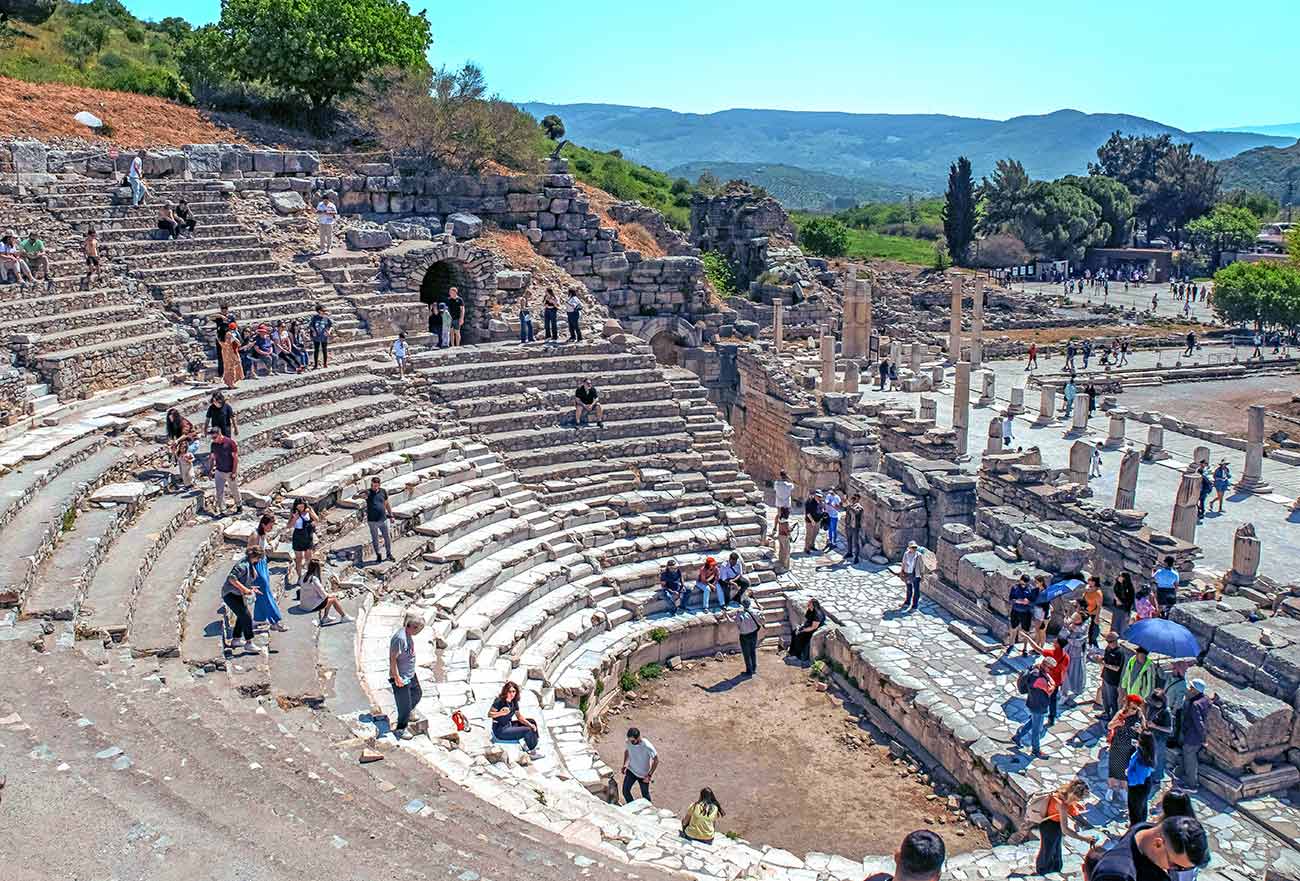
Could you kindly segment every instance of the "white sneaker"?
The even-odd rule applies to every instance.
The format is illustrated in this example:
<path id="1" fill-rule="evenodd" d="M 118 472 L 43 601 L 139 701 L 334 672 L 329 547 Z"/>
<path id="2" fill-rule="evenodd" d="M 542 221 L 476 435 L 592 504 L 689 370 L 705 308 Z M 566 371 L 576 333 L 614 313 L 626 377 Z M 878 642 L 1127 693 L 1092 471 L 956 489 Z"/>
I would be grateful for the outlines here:
<path id="1" fill-rule="evenodd" d="M 405 741 L 412 740 L 415 735 L 409 728 L 397 732 L 398 739 Z"/>
<path id="2" fill-rule="evenodd" d="M 237 650 L 243 647 L 244 642 L 241 638 L 237 638 L 232 640 L 230 644 L 230 649 Z"/>
<path id="3" fill-rule="evenodd" d="M 538 749 L 534 749 L 528 752 L 529 757 L 534 760 L 538 760 L 544 757 L 545 753 Z"/>

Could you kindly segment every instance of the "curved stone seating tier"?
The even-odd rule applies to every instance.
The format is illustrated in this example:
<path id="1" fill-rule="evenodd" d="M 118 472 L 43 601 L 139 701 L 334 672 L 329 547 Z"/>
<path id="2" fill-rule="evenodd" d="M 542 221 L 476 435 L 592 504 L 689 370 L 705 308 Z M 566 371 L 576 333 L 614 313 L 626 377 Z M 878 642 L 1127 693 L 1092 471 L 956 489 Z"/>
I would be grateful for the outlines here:
<path id="1" fill-rule="evenodd" d="M 23 606 L 25 596 L 36 581 L 38 570 L 48 559 L 69 525 L 75 529 L 75 510 L 91 492 L 130 467 L 131 459 L 119 446 L 103 445 L 34 490 L 28 501 L 18 507 L 0 533 L 8 563 L 0 569 L 0 605 Z M 87 525 L 87 532 L 108 527 L 96 518 Z"/>
<path id="2" fill-rule="evenodd" d="M 245 233 L 222 236 L 200 236 L 196 234 L 177 239 L 146 239 L 117 241 L 107 248 L 108 252 L 113 259 L 122 258 L 132 265 L 156 265 L 159 260 L 171 261 L 180 259 L 195 260 L 201 253 L 204 259 L 223 259 L 227 254 L 269 253 L 269 249 L 264 248 L 258 236 Z"/>
<path id="3" fill-rule="evenodd" d="M 490 425 L 490 417 L 514 417 L 533 408 L 572 414 L 574 392 L 583 375 L 563 375 L 565 384 L 557 388 L 539 388 L 537 393 L 493 394 L 489 397 L 471 397 L 471 393 L 479 389 L 466 383 L 454 394 L 444 396 L 445 405 L 467 425 Z M 630 383 L 601 387 L 600 396 L 608 412 L 613 405 L 651 401 L 659 403 L 672 395 L 671 387 L 659 381 Z M 679 415 L 680 406 L 675 406 L 671 415 Z M 447 385 L 441 385 L 440 391 L 446 389 Z"/>
<path id="4" fill-rule="evenodd" d="M 75 312 L 80 307 L 115 307 L 130 306 L 139 309 L 142 305 L 140 298 L 123 288 L 97 288 L 89 291 L 59 294 L 41 294 L 36 290 L 19 291 L 16 285 L 8 288 L 0 287 L 0 320 L 18 322 L 47 317 L 53 319 Z"/>
<path id="5" fill-rule="evenodd" d="M 129 225 L 125 224 L 115 225 L 101 230 L 96 226 L 97 236 L 103 244 L 115 246 L 119 243 L 160 240 L 160 234 L 155 221 L 142 219 Z M 246 228 L 238 222 L 224 222 L 222 223 L 205 223 L 198 226 L 193 235 L 195 239 L 221 239 L 246 233 Z M 81 226 L 87 227 L 95 224 L 85 224 Z"/>

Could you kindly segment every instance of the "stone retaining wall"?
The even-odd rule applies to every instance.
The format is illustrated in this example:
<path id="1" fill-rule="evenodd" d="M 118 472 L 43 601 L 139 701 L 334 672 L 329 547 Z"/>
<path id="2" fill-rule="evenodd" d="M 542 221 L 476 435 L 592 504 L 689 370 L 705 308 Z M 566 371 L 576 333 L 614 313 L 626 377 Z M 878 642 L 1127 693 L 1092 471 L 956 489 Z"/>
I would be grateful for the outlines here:
<path id="1" fill-rule="evenodd" d="M 605 211 L 611 218 L 619 223 L 635 223 L 645 228 L 651 235 L 659 246 L 670 256 L 685 256 L 700 257 L 700 250 L 692 245 L 683 233 L 669 226 L 663 215 L 659 211 L 634 201 L 613 203 Z"/>
<path id="2" fill-rule="evenodd" d="M 0 425 L 10 425 L 28 414 L 30 407 L 27 390 L 27 384 L 21 371 L 13 368 L 0 369 Z"/>

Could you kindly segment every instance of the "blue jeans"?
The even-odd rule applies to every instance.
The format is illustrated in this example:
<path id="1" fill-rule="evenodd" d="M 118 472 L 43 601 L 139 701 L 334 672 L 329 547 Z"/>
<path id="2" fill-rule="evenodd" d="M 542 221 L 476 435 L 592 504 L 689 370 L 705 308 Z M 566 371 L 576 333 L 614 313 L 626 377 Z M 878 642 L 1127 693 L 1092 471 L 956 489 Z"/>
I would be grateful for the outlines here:
<path id="1" fill-rule="evenodd" d="M 1013 740 L 1016 744 L 1021 745 L 1026 734 L 1029 734 L 1031 750 L 1036 753 L 1041 752 L 1041 743 L 1044 727 L 1046 712 L 1036 713 L 1031 711 L 1029 720 L 1025 722 L 1015 734 Z"/>
<path id="2" fill-rule="evenodd" d="M 137 206 L 142 202 L 145 192 L 145 188 L 142 180 L 138 178 L 130 178 L 128 182 L 132 193 L 132 205 Z"/>
<path id="3" fill-rule="evenodd" d="M 827 548 L 834 548 L 838 542 L 838 516 L 832 515 L 829 517 L 828 536 L 829 543 Z"/>
<path id="4" fill-rule="evenodd" d="M 533 324 L 530 315 L 521 315 L 520 322 L 520 343 L 532 342 L 535 340 Z"/>

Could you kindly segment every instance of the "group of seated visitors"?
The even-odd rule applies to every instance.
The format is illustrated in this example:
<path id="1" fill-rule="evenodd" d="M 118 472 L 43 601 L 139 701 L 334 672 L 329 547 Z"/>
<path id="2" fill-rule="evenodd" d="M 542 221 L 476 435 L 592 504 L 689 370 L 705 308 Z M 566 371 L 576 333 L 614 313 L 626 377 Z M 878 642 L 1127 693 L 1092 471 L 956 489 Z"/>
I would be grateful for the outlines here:
<path id="1" fill-rule="evenodd" d="M 274 323 L 259 323 L 254 330 L 241 330 L 236 322 L 230 317 L 227 305 L 222 303 L 216 317 L 217 331 L 218 370 L 225 380 L 227 387 L 232 388 L 246 376 L 257 377 L 260 369 L 262 376 L 270 376 L 277 372 L 298 373 L 306 371 L 309 363 L 306 334 L 296 320 L 290 321 L 280 320 Z"/>
<path id="2" fill-rule="evenodd" d="M 173 239 L 178 239 L 183 231 L 193 234 L 197 223 L 187 201 L 183 198 L 175 205 L 169 202 L 164 202 L 158 209 L 157 228 Z"/>
<path id="3" fill-rule="evenodd" d="M 745 575 L 745 569 L 743 561 L 738 553 L 732 551 L 723 565 L 719 566 L 714 557 L 708 556 L 698 570 L 693 589 L 701 594 L 702 610 L 709 611 L 711 594 L 716 593 L 720 609 L 732 603 L 740 604 L 750 587 L 750 581 Z M 670 558 L 660 575 L 660 589 L 674 615 L 683 612 L 689 602 L 689 591 L 676 560 Z"/>
<path id="4" fill-rule="evenodd" d="M 35 284 L 36 280 L 35 271 L 40 271 L 49 284 L 49 259 L 45 253 L 45 244 L 35 231 L 29 232 L 28 236 L 20 241 L 12 229 L 0 236 L 0 282 L 27 284 Z"/>

